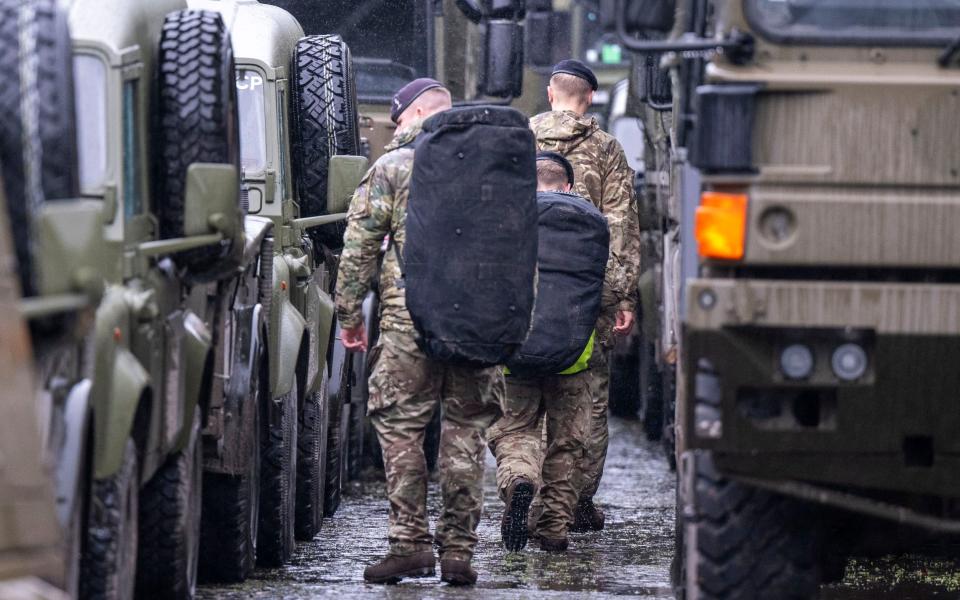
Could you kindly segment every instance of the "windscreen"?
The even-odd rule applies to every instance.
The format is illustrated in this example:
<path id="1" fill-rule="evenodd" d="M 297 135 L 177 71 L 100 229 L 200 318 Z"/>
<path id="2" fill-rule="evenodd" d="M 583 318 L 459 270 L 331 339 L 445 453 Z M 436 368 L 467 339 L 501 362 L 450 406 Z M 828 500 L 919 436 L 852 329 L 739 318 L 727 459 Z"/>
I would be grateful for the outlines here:
<path id="1" fill-rule="evenodd" d="M 248 173 L 257 173 L 263 171 L 266 165 L 266 135 L 264 85 L 264 78 L 262 74 L 254 70 L 241 68 L 237 70 L 237 80 L 238 106 L 240 125 L 241 167 Z"/>
<path id="2" fill-rule="evenodd" d="M 766 35 L 776 40 L 803 42 L 893 44 L 936 45 L 946 43 L 960 35 L 960 0 L 745 0 L 747 13 L 752 23 Z"/>
<path id="3" fill-rule="evenodd" d="M 96 193 L 105 183 L 108 165 L 107 100 L 107 66 L 99 57 L 86 54 L 79 54 L 74 57 L 75 98 L 77 121 L 77 132 L 79 155 L 80 181 L 82 191 L 86 193 Z"/>

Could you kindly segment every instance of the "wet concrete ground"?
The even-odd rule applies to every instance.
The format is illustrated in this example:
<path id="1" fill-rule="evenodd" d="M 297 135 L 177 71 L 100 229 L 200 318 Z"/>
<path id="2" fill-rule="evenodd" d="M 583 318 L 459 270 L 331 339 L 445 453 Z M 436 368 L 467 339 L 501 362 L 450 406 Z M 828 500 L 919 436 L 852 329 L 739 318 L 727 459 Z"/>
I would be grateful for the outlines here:
<path id="1" fill-rule="evenodd" d="M 507 554 L 499 544 L 499 521 L 503 506 L 496 494 L 492 456 L 485 477 L 485 510 L 479 529 L 480 541 L 474 563 L 481 577 L 474 589 L 450 588 L 436 579 L 409 580 L 395 586 L 371 586 L 362 581 L 362 567 L 379 559 L 386 550 L 387 506 L 383 491 L 382 474 L 371 473 L 367 481 L 354 482 L 337 516 L 324 522 L 324 528 L 313 542 L 299 545 L 292 563 L 281 570 L 259 570 L 253 579 L 238 586 L 205 586 L 198 595 L 203 599 L 301 599 L 330 597 L 411 599 L 418 598 L 602 598 L 625 595 L 642 598 L 672 598 L 669 570 L 674 548 L 674 474 L 669 471 L 659 445 L 645 441 L 640 423 L 611 420 L 611 443 L 605 476 L 597 499 L 606 512 L 607 524 L 603 532 L 571 535 L 571 550 L 565 555 L 547 554 L 529 546 L 523 553 Z M 960 598 L 960 560 L 911 556 L 872 560 L 852 560 L 843 583 L 822 589 L 821 600 L 921 600 L 931 598 Z M 439 493 L 434 482 L 429 495 L 431 524 L 439 514 Z"/>

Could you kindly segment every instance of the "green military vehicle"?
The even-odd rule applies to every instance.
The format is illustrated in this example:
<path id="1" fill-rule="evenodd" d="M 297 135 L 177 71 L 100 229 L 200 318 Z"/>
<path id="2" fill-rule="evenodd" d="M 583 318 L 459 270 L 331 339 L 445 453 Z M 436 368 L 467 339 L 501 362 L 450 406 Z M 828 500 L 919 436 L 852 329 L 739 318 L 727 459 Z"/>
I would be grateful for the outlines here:
<path id="1" fill-rule="evenodd" d="M 187 10 L 184 2 L 172 0 L 136 4 L 122 0 L 76 0 L 67 3 L 73 39 L 73 63 L 78 121 L 80 194 L 99 208 L 95 231 L 89 235 L 105 245 L 98 268 L 108 284 L 96 312 L 89 352 L 91 431 L 90 485 L 80 587 L 81 597 L 130 598 L 133 594 L 188 599 L 195 591 L 203 497 L 214 493 L 237 518 L 250 518 L 249 492 L 257 493 L 259 400 L 260 308 L 263 266 L 258 260 L 273 223 L 244 215 L 239 186 L 240 159 L 233 56 L 228 32 L 218 14 Z"/>
<path id="2" fill-rule="evenodd" d="M 960 7 L 955 1 L 863 0 L 686 0 L 674 2 L 618 1 L 618 31 L 629 49 L 642 53 L 638 68 L 669 67 L 673 96 L 666 158 L 657 162 L 671 167 L 669 199 L 681 242 L 675 262 L 664 257 L 664 280 L 678 283 L 663 294 L 681 298 L 675 325 L 680 331 L 676 407 L 679 468 L 677 582 L 685 598 L 813 597 L 822 582 L 842 577 L 847 556 L 895 551 L 960 532 L 956 376 L 949 366 L 957 352 L 958 252 L 954 246 L 960 178 L 957 167 Z"/>
<path id="3" fill-rule="evenodd" d="M 333 282 L 347 204 L 368 163 L 358 155 L 359 141 L 353 74 L 349 49 L 337 36 L 305 36 L 298 22 L 283 9 L 253 1 L 190 0 L 191 7 L 219 11 L 233 34 L 239 104 L 243 194 L 250 214 L 268 218 L 275 226 L 268 240 L 272 249 L 270 300 L 265 305 L 267 370 L 264 393 L 284 408 L 263 447 L 258 556 L 261 564 L 281 565 L 292 553 L 294 539 L 310 540 L 317 534 L 324 514 L 331 516 L 338 507 L 346 453 L 341 451 L 341 432 L 347 431 L 345 408 L 349 411 L 350 364 L 334 329 Z M 221 534 L 212 528 L 211 541 Z"/>

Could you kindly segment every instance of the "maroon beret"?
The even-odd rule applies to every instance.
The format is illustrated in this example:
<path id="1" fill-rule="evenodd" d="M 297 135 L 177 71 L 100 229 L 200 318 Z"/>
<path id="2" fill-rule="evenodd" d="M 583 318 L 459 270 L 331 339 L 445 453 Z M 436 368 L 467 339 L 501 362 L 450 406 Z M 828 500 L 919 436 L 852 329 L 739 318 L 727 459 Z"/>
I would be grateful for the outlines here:
<path id="1" fill-rule="evenodd" d="M 418 78 L 407 84 L 396 93 L 393 97 L 391 108 L 391 120 L 396 124 L 399 117 L 417 98 L 430 89 L 441 88 L 445 87 L 438 81 L 431 78 Z"/>

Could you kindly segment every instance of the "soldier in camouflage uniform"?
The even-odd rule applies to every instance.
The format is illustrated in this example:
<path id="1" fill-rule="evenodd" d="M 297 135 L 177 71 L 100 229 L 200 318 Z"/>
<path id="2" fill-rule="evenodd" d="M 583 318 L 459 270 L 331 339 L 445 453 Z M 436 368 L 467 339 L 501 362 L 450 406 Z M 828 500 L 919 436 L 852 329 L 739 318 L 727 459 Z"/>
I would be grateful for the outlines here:
<path id="1" fill-rule="evenodd" d="M 587 351 L 576 365 L 560 374 L 538 377 L 507 376 L 503 415 L 489 430 L 490 448 L 497 460 L 498 491 L 505 505 L 501 526 L 502 542 L 508 550 L 519 551 L 526 545 L 528 534 L 527 516 L 530 506 L 539 485 L 540 510 L 533 524 L 533 534 L 540 539 L 541 549 L 549 551 L 565 551 L 568 545 L 567 532 L 580 494 L 571 478 L 583 457 L 591 420 L 590 374 L 586 367 Z M 572 167 L 561 157 L 539 155 L 537 163 L 538 191 L 570 192 L 573 183 Z M 544 448 L 543 437 L 544 424 L 546 428 L 546 442 Z"/>
<path id="2" fill-rule="evenodd" d="M 428 359 L 416 346 L 414 326 L 405 305 L 400 268 L 394 250 L 385 254 L 380 274 L 381 338 L 370 354 L 368 413 L 380 440 L 385 466 L 389 504 L 389 552 L 382 561 L 365 569 L 364 578 L 371 583 L 394 583 L 405 577 L 433 576 L 435 561 L 426 510 L 427 470 L 423 449 L 424 433 L 434 411 L 444 403 L 439 466 L 444 509 L 435 529 L 440 552 L 442 580 L 452 584 L 473 584 L 478 574 L 470 567 L 482 505 L 482 484 L 485 429 L 500 415 L 497 387 L 503 385 L 499 369 L 470 369 L 439 364 Z M 412 143 L 420 132 L 423 119 L 451 107 L 450 93 L 435 80 L 419 79 L 404 87 L 394 98 L 392 115 L 399 129 L 384 155 L 370 168 L 351 201 L 337 283 L 337 314 L 342 327 L 343 345 L 349 350 L 365 350 L 366 339 L 361 312 L 362 302 L 377 271 L 382 245 L 387 236 L 398 249 L 404 246 L 406 209 L 414 157 Z"/>
<path id="3" fill-rule="evenodd" d="M 593 353 L 591 364 L 592 425 L 585 456 L 574 475 L 574 484 L 581 492 L 572 531 L 598 530 L 603 528 L 604 514 L 592 503 L 602 476 L 608 443 L 607 415 L 609 394 L 609 353 L 616 335 L 627 335 L 633 325 L 638 290 L 640 248 L 639 219 L 633 196 L 633 175 L 621 146 L 615 138 L 600 129 L 595 118 L 584 116 L 592 101 L 592 94 L 599 87 L 596 77 L 585 64 L 575 60 L 564 60 L 555 67 L 547 90 L 552 111 L 535 116 L 530 122 L 540 150 L 557 152 L 569 160 L 575 171 L 574 191 L 592 202 L 606 216 L 610 230 L 610 254 L 603 293 L 603 304 L 597 327 L 597 340 L 600 348 Z"/>

